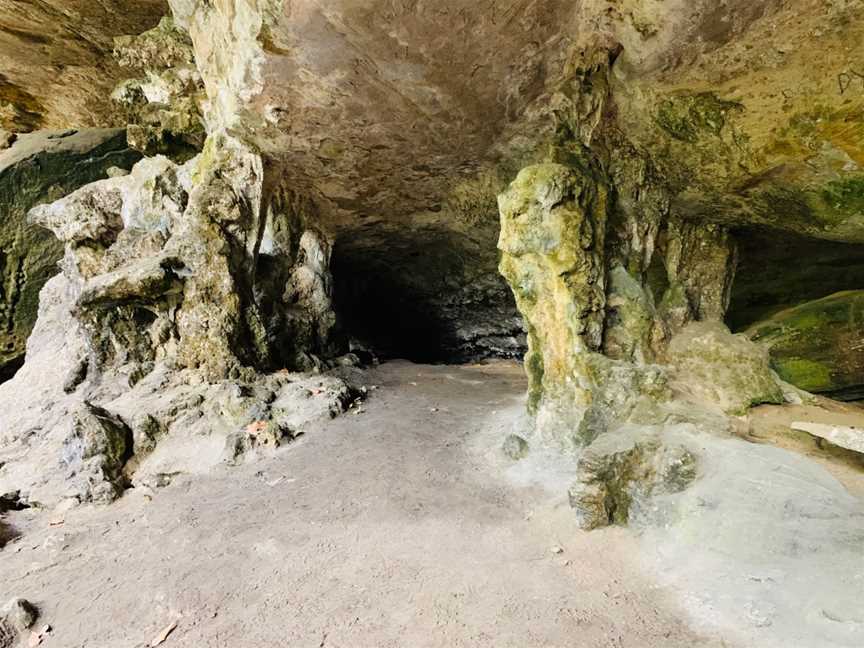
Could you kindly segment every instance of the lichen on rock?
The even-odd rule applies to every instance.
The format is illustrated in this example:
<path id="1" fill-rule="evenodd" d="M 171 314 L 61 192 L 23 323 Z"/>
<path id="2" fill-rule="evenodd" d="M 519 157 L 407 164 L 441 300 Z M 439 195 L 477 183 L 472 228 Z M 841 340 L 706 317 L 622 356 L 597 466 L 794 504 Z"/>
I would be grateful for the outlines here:
<path id="1" fill-rule="evenodd" d="M 862 345 L 861 319 L 864 296 L 861 291 L 844 291 L 781 311 L 750 326 L 747 332 L 754 341 L 770 350 L 771 364 L 782 379 L 806 391 L 829 394 L 834 397 L 853 400 L 859 398 L 864 388 L 864 353 Z"/>
<path id="2" fill-rule="evenodd" d="M 697 460 L 689 450 L 679 445 L 666 445 L 658 438 L 638 438 L 630 434 L 605 435 L 586 449 L 578 460 L 578 478 L 568 491 L 570 505 L 576 514 L 579 526 L 587 531 L 614 524 L 627 524 L 633 506 L 645 506 L 646 499 L 652 496 L 679 492 L 687 487 L 697 476 Z"/>
<path id="3" fill-rule="evenodd" d="M 591 391 L 596 381 L 586 361 L 588 355 L 598 351 L 602 342 L 606 279 L 603 258 L 606 217 L 606 191 L 604 186 L 586 173 L 556 163 L 525 168 L 499 200 L 502 224 L 499 247 L 503 252 L 500 269 L 512 288 L 519 308 L 526 320 L 529 349 L 525 361 L 529 378 L 529 410 L 540 418 L 553 417 L 570 412 L 561 425 L 578 426 L 583 411 L 591 405 Z"/>

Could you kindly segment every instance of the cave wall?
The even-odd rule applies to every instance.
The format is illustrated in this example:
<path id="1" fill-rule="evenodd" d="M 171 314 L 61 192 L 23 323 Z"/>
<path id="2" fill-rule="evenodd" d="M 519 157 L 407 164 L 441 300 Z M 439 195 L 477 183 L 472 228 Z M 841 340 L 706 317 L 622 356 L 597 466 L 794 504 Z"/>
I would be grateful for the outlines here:
<path id="1" fill-rule="evenodd" d="M 62 245 L 48 232 L 29 223 L 26 217 L 29 210 L 40 203 L 52 201 L 86 184 L 105 177 L 107 171 L 113 167 L 129 169 L 141 156 L 127 146 L 124 129 L 88 129 L 80 131 L 46 131 L 18 136 L 9 148 L 0 152 L 0 292 L 0 376 L 7 378 L 23 361 L 26 341 L 36 321 L 40 291 L 48 279 L 58 272 L 57 263 L 62 256 Z"/>
<path id="2" fill-rule="evenodd" d="M 112 55 L 113 37 L 140 33 L 156 25 L 169 9 L 166 0 L 137 0 L 130 2 L 119 0 L 45 0 L 37 2 L 20 2 L 16 0 L 2 0 L 0 7 L 0 128 L 14 132 L 28 132 L 39 129 L 52 129 L 117 126 L 125 125 L 108 99 L 117 82 L 125 76 Z"/>
<path id="3" fill-rule="evenodd" d="M 33 219 L 64 241 L 63 281 L 74 288 L 67 315 L 83 338 L 88 357 L 76 360 L 70 387 L 118 396 L 160 372 L 185 372 L 208 384 L 283 369 L 321 370 L 348 348 L 354 335 L 390 354 L 415 354 L 418 359 L 465 359 L 522 352 L 522 329 L 527 333 L 531 412 L 541 428 L 568 447 L 586 445 L 624 424 L 652 424 L 685 414 L 673 402 L 709 403 L 724 416 L 743 413 L 754 404 L 782 401 L 791 392 L 770 373 L 769 350 L 724 328 L 723 319 L 744 312 L 735 298 L 756 282 L 741 232 L 758 228 L 836 244 L 864 242 L 861 194 L 864 87 L 856 85 L 864 38 L 861 3 L 847 0 L 750 1 L 546 0 L 509 7 L 456 0 L 449 2 L 222 0 L 170 0 L 173 18 L 113 44 L 125 77 L 107 73 L 99 88 L 126 78 L 114 94 L 134 145 L 149 154 L 128 177 L 103 180 L 33 212 Z M 93 96 L 73 91 L 53 112 L 76 120 Z M 19 131 L 51 120 L 23 124 L 15 113 Z"/>

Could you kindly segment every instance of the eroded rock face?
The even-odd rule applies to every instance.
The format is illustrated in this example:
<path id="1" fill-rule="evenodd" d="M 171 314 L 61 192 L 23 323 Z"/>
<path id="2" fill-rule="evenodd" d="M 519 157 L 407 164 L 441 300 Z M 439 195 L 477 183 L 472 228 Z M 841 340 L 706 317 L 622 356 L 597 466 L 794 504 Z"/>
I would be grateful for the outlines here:
<path id="1" fill-rule="evenodd" d="M 345 382 L 334 377 L 292 376 L 288 368 L 324 370 L 343 347 L 333 332 L 336 317 L 331 306 L 330 243 L 306 223 L 303 214 L 264 167 L 262 159 L 229 135 L 212 136 L 202 154 L 181 165 L 161 156 L 143 159 L 129 173 L 94 182 L 55 202 L 32 209 L 30 220 L 52 230 L 65 245 L 62 273 L 47 284 L 41 295 L 39 320 L 28 347 L 28 361 L 16 377 L 0 389 L 0 403 L 18 402 L 4 409 L 2 455 L 1 484 L 27 493 L 35 503 L 51 503 L 64 496 L 83 501 L 107 502 L 120 495 L 129 482 L 163 485 L 175 473 L 200 471 L 217 464 L 275 448 L 298 435 L 309 420 L 342 412 L 357 396 Z M 65 471 L 39 471 L 36 466 L 59 464 Z"/>
<path id="2" fill-rule="evenodd" d="M 131 3 L 115 0 L 96 2 L 89 0 L 50 0 L 31 3 L 4 0 L 0 5 L 0 57 L 3 73 L 0 77 L 0 127 L 15 132 L 28 132 L 39 129 L 121 126 L 113 117 L 114 110 L 108 98 L 115 84 L 124 77 L 112 59 L 112 38 L 126 34 L 137 34 L 154 26 L 168 9 L 166 0 L 142 0 Z"/>
<path id="3" fill-rule="evenodd" d="M 633 508 L 645 506 L 649 497 L 683 491 L 697 477 L 697 460 L 689 450 L 679 445 L 666 446 L 657 438 L 634 439 L 623 434 L 605 436 L 582 454 L 578 460 L 579 476 L 568 492 L 570 505 L 574 510 L 581 528 L 591 530 L 614 524 L 626 524 Z"/>
<path id="4" fill-rule="evenodd" d="M 201 79 L 196 66 L 191 42 L 187 33 L 176 25 L 171 17 L 164 17 L 156 27 L 138 36 L 123 36 L 114 39 L 114 57 L 121 66 L 138 76 L 119 83 L 111 97 L 121 108 L 127 123 L 128 140 L 132 147 L 149 155 L 164 154 L 183 160 L 195 155 L 203 146 L 206 136 L 201 107 L 205 99 Z"/>
<path id="5" fill-rule="evenodd" d="M 150 372 L 157 361 L 199 370 L 214 381 L 243 372 L 243 367 L 264 369 L 291 366 L 294 358 L 268 334 L 285 327 L 294 343 L 293 353 L 336 354 L 329 336 L 335 322 L 331 304 L 328 242 L 312 230 L 300 230 L 283 203 L 271 200 L 261 159 L 236 141 L 224 135 L 213 138 L 202 155 L 181 166 L 163 157 L 148 158 L 134 167 L 131 174 L 96 182 L 54 203 L 33 209 L 31 220 L 50 229 L 67 245 L 63 266 L 66 277 L 76 285 L 75 316 L 88 334 L 92 369 L 99 373 L 120 372 L 139 378 Z M 266 232 L 279 232 L 287 247 L 276 250 Z M 268 326 L 268 318 L 278 318 L 280 327 Z M 266 268 L 262 257 L 271 251 Z"/>
<path id="6" fill-rule="evenodd" d="M 561 165 L 548 164 L 525 168 L 498 202 L 503 216 L 499 247 L 503 253 L 500 269 L 514 290 L 518 306 L 525 317 L 528 330 L 529 350 L 525 360 L 529 375 L 529 410 L 538 414 L 550 400 L 566 400 L 560 407 L 574 410 L 576 424 L 580 419 L 575 413 L 590 406 L 590 394 L 596 384 L 587 365 L 591 354 L 601 348 L 605 302 L 605 273 L 603 253 L 607 213 L 606 189 L 587 174 Z"/>
<path id="7" fill-rule="evenodd" d="M 62 254 L 62 246 L 47 232 L 26 222 L 26 213 L 37 204 L 53 200 L 90 182 L 105 177 L 106 171 L 113 167 L 130 168 L 141 156 L 127 147 L 124 130 L 92 129 L 80 131 L 50 131 L 18 136 L 11 147 L 0 153 L 0 203 L 2 207 L 2 226 L 0 232 L 0 310 L 0 375 L 7 379 L 23 358 L 26 340 L 35 324 L 38 307 L 38 295 L 46 281 L 58 271 L 56 265 Z"/>
<path id="8" fill-rule="evenodd" d="M 56 304 L 69 304 L 87 361 L 77 352 L 62 386 L 71 394 L 96 388 L 113 399 L 167 372 L 190 371 L 202 381 L 253 380 L 260 369 L 326 366 L 326 358 L 343 350 L 337 313 L 368 309 L 385 315 L 360 322 L 369 330 L 408 313 L 405 339 L 424 331 L 417 321 L 439 319 L 428 331 L 452 357 L 519 352 L 521 327 L 512 299 L 494 274 L 496 238 L 503 254 L 500 264 L 528 330 L 529 405 L 541 429 L 569 448 L 602 441 L 625 422 L 663 423 L 682 374 L 696 380 L 689 394 L 731 414 L 784 396 L 763 351 L 723 328 L 738 259 L 738 237 L 755 226 L 836 241 L 864 241 L 860 192 L 863 96 L 856 85 L 864 38 L 861 3 L 840 0 L 803 2 L 588 0 L 580 3 L 546 0 L 508 8 L 469 2 L 386 1 L 170 0 L 174 21 L 116 48 L 143 76 L 120 89 L 144 150 L 185 133 L 200 108 L 209 136 L 200 157 L 180 165 L 156 157 L 126 178 L 111 178 L 35 215 L 66 242 L 65 277 L 45 294 Z M 137 438 L 156 438 L 160 427 L 144 422 Z M 500 193 L 500 238 L 494 204 Z M 331 277 L 330 263 L 348 278 Z"/>
<path id="9" fill-rule="evenodd" d="M 770 350 L 771 363 L 781 378 L 807 391 L 827 394 L 837 398 L 855 400 L 860 399 L 864 390 L 864 349 L 861 323 L 864 295 L 861 291 L 846 291 L 778 312 L 767 319 L 753 324 L 748 330 L 750 337 Z"/>

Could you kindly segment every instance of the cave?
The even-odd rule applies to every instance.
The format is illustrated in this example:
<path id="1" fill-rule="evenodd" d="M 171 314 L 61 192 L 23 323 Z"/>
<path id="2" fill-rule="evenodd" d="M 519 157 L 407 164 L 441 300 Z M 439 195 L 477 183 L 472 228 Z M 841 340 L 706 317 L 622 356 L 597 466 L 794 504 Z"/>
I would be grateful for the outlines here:
<path id="1" fill-rule="evenodd" d="M 396 231 L 371 240 L 337 240 L 332 261 L 336 310 L 345 334 L 381 359 L 400 358 L 419 363 L 459 363 L 496 358 L 519 358 L 524 354 L 525 338 L 522 322 L 508 287 L 493 273 L 496 256 L 493 237 L 488 236 L 478 242 L 456 239 L 446 231 L 432 232 L 417 236 L 400 236 Z M 493 269 L 482 276 L 478 271 L 478 259 L 482 254 Z M 379 254 L 381 249 L 387 250 L 386 256 Z M 472 281 L 471 273 L 480 276 Z"/>
<path id="2" fill-rule="evenodd" d="M 843 648 L 864 645 L 861 605 L 864 521 L 864 4 L 859 0 L 517 0 L 44 0 L 0 3 L 0 584 L 0 646 L 387 646 Z"/>

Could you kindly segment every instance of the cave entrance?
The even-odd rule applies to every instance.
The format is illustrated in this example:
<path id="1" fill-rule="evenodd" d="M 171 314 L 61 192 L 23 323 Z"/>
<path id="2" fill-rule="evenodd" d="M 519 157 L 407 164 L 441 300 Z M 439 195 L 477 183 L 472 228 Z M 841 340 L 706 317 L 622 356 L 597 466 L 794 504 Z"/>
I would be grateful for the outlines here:
<path id="1" fill-rule="evenodd" d="M 841 400 L 864 400 L 864 245 L 828 241 L 770 230 L 745 229 L 736 232 L 739 252 L 739 261 L 726 320 L 733 332 L 744 332 L 770 347 L 772 364 L 783 379 L 803 389 Z"/>
<path id="2" fill-rule="evenodd" d="M 401 358 L 420 363 L 460 363 L 496 357 L 522 358 L 526 345 L 522 321 L 510 289 L 497 271 L 496 231 L 482 232 L 475 238 L 436 228 L 404 233 L 388 229 L 375 229 L 357 236 L 343 236 L 335 242 L 331 264 L 334 280 L 336 308 L 342 330 L 383 359 Z"/>

